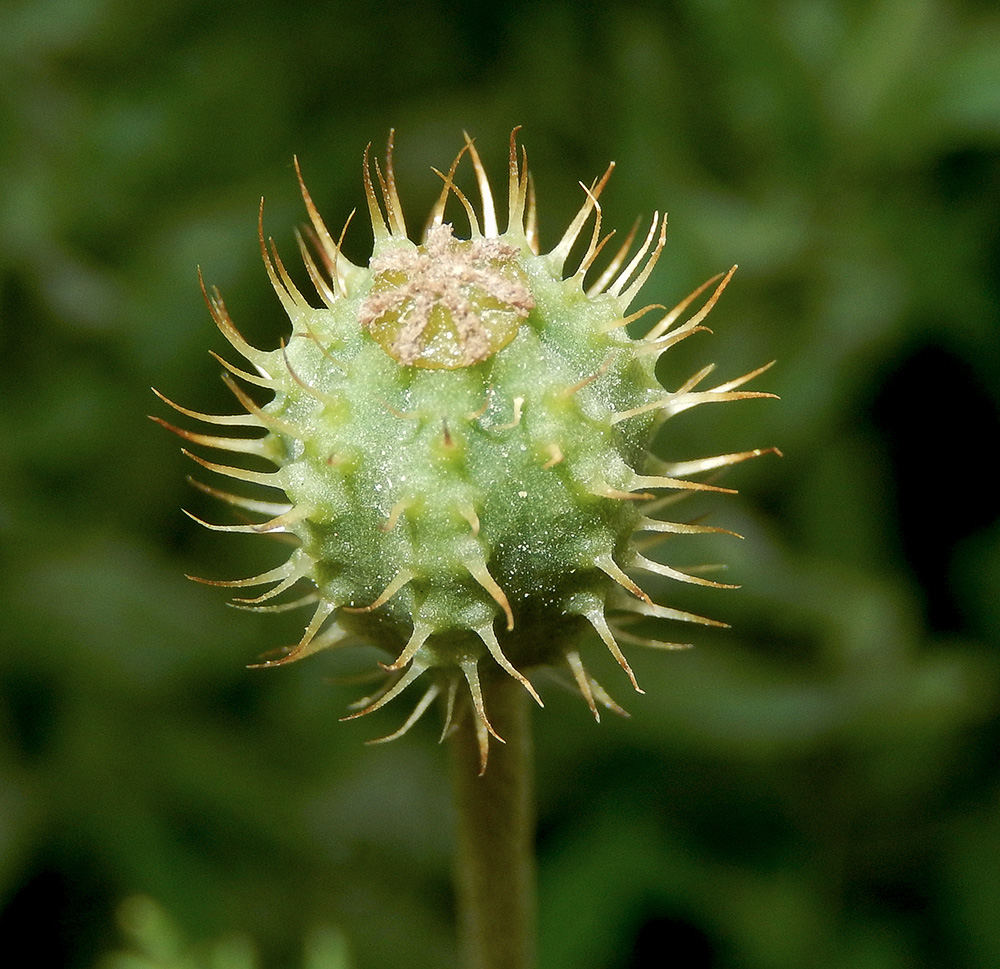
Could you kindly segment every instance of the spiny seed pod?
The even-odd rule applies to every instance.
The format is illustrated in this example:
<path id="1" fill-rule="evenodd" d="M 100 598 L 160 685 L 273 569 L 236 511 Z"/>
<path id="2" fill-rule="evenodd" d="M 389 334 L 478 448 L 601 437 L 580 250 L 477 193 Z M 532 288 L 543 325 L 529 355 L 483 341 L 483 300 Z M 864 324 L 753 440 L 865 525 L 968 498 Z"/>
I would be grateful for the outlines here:
<path id="1" fill-rule="evenodd" d="M 514 132 L 510 142 L 507 228 L 500 233 L 491 188 L 477 151 L 469 137 L 448 173 L 420 243 L 409 240 L 394 178 L 391 136 L 384 172 L 374 163 L 382 201 L 373 186 L 367 149 L 362 171 L 375 248 L 367 269 L 349 263 L 323 222 L 298 174 L 311 224 L 299 249 L 323 306 L 307 303 L 259 228 L 265 268 L 293 327 L 287 340 L 270 352 L 251 347 L 236 330 L 217 291 L 205 295 L 215 323 L 254 372 L 223 362 L 226 382 L 246 413 L 222 416 L 199 413 L 162 399 L 186 416 L 215 425 L 262 430 L 263 436 L 212 436 L 167 426 L 193 444 L 264 458 L 277 468 L 267 473 L 190 456 L 209 471 L 283 492 L 281 501 L 252 500 L 200 484 L 201 489 L 265 520 L 256 524 L 203 524 L 218 531 L 293 535 L 297 545 L 287 562 L 254 577 L 207 583 L 235 589 L 269 586 L 265 592 L 235 603 L 264 611 L 314 603 L 312 618 L 298 644 L 259 666 L 280 666 L 330 647 L 365 641 L 389 651 L 382 688 L 357 704 L 352 718 L 377 710 L 423 676 L 428 687 L 402 727 L 383 740 L 402 735 L 440 695 L 446 703 L 446 731 L 456 715 L 471 716 L 485 769 L 490 726 L 480 678 L 509 674 L 542 704 L 527 674 L 541 666 L 567 668 L 596 719 L 599 705 L 622 711 L 584 667 L 578 647 L 586 630 L 595 631 L 639 691 L 619 641 L 668 649 L 680 645 L 637 637 L 621 627 L 621 617 L 635 616 L 723 625 L 652 601 L 629 573 L 638 569 L 700 585 L 732 588 L 647 558 L 636 548 L 636 533 L 698 534 L 721 529 L 650 517 L 648 501 L 669 490 L 730 491 L 688 478 L 762 454 L 756 450 L 665 465 L 646 450 L 663 420 L 700 404 L 774 395 L 738 390 L 767 366 L 710 388 L 697 389 L 712 368 L 708 366 L 671 393 L 653 375 L 659 354 L 699 330 L 736 268 L 703 284 L 636 341 L 625 326 L 655 307 L 627 313 L 665 244 L 666 219 L 654 214 L 644 241 L 630 257 L 635 229 L 595 280 L 584 282 L 605 245 L 598 199 L 614 165 L 585 192 L 583 205 L 553 250 L 539 252 L 532 186 Z M 479 214 L 454 182 L 457 166 L 469 155 L 482 199 Z M 452 194 L 466 211 L 471 238 L 460 240 L 444 214 Z M 577 266 L 567 272 L 567 260 L 592 215 L 589 242 Z M 264 406 L 255 402 L 233 377 L 274 395 Z M 692 302 L 714 285 L 704 305 L 681 323 Z M 456 714 L 459 684 L 469 689 Z"/>

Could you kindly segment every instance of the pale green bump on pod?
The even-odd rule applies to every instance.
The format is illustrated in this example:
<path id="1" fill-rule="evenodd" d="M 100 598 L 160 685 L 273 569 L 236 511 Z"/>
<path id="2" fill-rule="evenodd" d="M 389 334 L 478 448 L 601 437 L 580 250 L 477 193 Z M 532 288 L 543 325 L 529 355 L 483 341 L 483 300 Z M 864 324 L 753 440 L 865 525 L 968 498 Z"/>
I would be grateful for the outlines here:
<path id="1" fill-rule="evenodd" d="M 671 393 L 653 374 L 660 353 L 699 330 L 736 268 L 707 282 L 652 326 L 642 339 L 632 339 L 625 326 L 658 306 L 628 313 L 664 245 L 666 220 L 656 214 L 634 254 L 634 230 L 604 266 L 596 265 L 611 234 L 602 237 L 599 198 L 614 165 L 590 187 L 576 216 L 551 252 L 539 252 L 532 185 L 513 133 L 510 140 L 507 225 L 501 233 L 490 184 L 474 144 L 469 138 L 448 172 L 420 243 L 409 240 L 394 178 L 391 136 L 383 173 L 376 161 L 377 193 L 366 151 L 362 170 L 375 247 L 367 269 L 350 263 L 320 217 L 299 175 L 310 223 L 298 243 L 321 306 L 308 303 L 260 231 L 264 264 L 292 329 L 275 351 L 253 348 L 238 334 L 217 291 L 205 294 L 213 319 L 250 369 L 224 362 L 226 381 L 245 412 L 211 416 L 165 401 L 183 414 L 209 424 L 260 431 L 264 436 L 213 436 L 167 426 L 193 444 L 265 458 L 276 469 L 265 473 L 189 456 L 212 472 L 275 489 L 274 501 L 254 500 L 202 485 L 202 489 L 263 520 L 256 524 L 204 525 L 220 531 L 291 535 L 296 546 L 285 563 L 257 576 L 208 584 L 263 592 L 233 600 L 239 606 L 269 611 L 312 605 L 312 616 L 299 643 L 258 666 L 279 666 L 331 647 L 363 641 L 386 649 L 385 680 L 376 693 L 356 703 L 353 718 L 378 709 L 423 677 L 427 687 L 409 718 L 387 740 L 403 734 L 439 696 L 445 704 L 446 731 L 460 717 L 472 718 L 485 768 L 491 725 L 483 702 L 481 678 L 509 674 L 542 704 L 527 674 L 542 666 L 565 669 L 598 720 L 600 707 L 622 711 L 584 667 L 579 648 L 587 629 L 597 634 L 639 690 L 619 642 L 665 648 L 684 646 L 635 636 L 621 626 L 630 615 L 720 625 L 712 620 L 654 603 L 632 577 L 636 569 L 712 587 L 730 587 L 647 558 L 637 549 L 637 533 L 698 534 L 722 529 L 652 517 L 657 494 L 674 490 L 728 491 L 689 477 L 760 455 L 761 449 L 666 465 L 646 451 L 662 421 L 699 404 L 773 395 L 738 389 L 768 367 L 702 390 L 709 366 Z M 453 179 L 464 155 L 471 160 L 481 200 L 478 213 Z M 471 237 L 460 240 L 444 212 L 452 194 L 464 210 Z M 260 405 L 237 381 L 269 391 L 272 399 Z M 703 305 L 685 316 L 698 297 L 711 290 Z"/>

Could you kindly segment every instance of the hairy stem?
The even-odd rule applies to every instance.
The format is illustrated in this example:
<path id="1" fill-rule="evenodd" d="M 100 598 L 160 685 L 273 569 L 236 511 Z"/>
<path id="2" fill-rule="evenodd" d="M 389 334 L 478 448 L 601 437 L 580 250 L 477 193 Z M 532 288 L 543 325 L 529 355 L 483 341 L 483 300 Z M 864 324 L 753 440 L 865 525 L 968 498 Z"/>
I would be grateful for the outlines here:
<path id="1" fill-rule="evenodd" d="M 535 957 L 535 876 L 533 774 L 529 697 L 520 684 L 504 675 L 484 683 L 484 700 L 492 724 L 506 744 L 491 743 L 487 770 L 479 777 L 479 749 L 471 723 L 464 723 L 451 740 L 453 785 L 458 827 L 456 878 L 458 895 L 460 940 L 463 969 L 533 969 Z"/>

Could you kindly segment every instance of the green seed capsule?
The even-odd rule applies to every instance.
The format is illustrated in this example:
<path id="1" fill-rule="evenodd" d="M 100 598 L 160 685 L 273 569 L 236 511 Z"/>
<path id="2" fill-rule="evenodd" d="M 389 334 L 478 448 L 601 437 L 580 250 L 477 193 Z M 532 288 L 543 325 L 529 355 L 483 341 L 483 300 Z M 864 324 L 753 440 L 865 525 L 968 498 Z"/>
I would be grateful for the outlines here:
<path id="1" fill-rule="evenodd" d="M 689 477 L 763 454 L 759 449 L 669 465 L 647 454 L 648 443 L 664 419 L 699 404 L 771 395 L 737 389 L 767 367 L 705 390 L 699 388 L 710 367 L 670 393 L 653 374 L 660 353 L 698 330 L 734 271 L 703 285 L 637 340 L 625 328 L 652 306 L 628 316 L 628 308 L 654 266 L 665 240 L 665 220 L 654 216 L 644 241 L 633 254 L 631 235 L 593 281 L 585 282 L 604 246 L 598 197 L 612 169 L 591 187 L 578 214 L 553 251 L 539 252 L 526 164 L 511 136 L 508 228 L 500 232 L 487 176 L 471 140 L 455 160 L 419 245 L 407 237 L 389 153 L 378 199 L 365 156 L 365 188 L 376 244 L 367 268 L 347 262 L 302 185 L 314 248 L 301 250 L 322 305 L 310 306 L 261 237 L 267 271 L 293 326 L 289 338 L 274 352 L 254 349 L 237 333 L 218 294 L 206 298 L 226 339 L 252 364 L 253 373 L 225 364 L 235 377 L 273 393 L 262 407 L 226 375 L 246 414 L 220 417 L 176 408 L 207 423 L 258 428 L 258 437 L 217 437 L 173 429 L 194 444 L 265 457 L 276 469 L 268 473 L 193 458 L 211 471 L 274 488 L 280 497 L 270 503 L 205 489 L 264 520 L 256 524 L 207 526 L 226 531 L 291 534 L 298 545 L 286 563 L 255 577 L 210 583 L 233 588 L 268 587 L 235 602 L 259 610 L 311 603 L 314 610 L 301 641 L 267 666 L 282 665 L 324 649 L 360 640 L 387 649 L 386 682 L 353 716 L 374 712 L 423 677 L 428 687 L 398 737 L 441 695 L 450 724 L 459 684 L 464 682 L 485 768 L 490 724 L 482 700 L 481 676 L 512 675 L 542 704 L 527 674 L 541 666 L 564 668 L 597 718 L 599 706 L 621 710 L 585 669 L 579 647 L 585 631 L 595 632 L 639 690 L 620 643 L 677 646 L 636 636 L 620 625 L 620 617 L 652 617 L 718 625 L 705 618 L 655 604 L 631 575 L 636 569 L 715 588 L 726 585 L 682 572 L 638 552 L 636 533 L 692 534 L 719 529 L 649 517 L 643 504 L 663 490 L 724 490 Z M 460 158 L 469 153 L 481 195 L 481 219 L 452 181 Z M 443 215 L 453 193 L 466 209 L 472 236 L 462 241 Z M 591 217 L 594 222 L 580 263 L 567 272 L 567 259 Z M 691 303 L 715 285 L 702 307 L 684 320 Z"/>

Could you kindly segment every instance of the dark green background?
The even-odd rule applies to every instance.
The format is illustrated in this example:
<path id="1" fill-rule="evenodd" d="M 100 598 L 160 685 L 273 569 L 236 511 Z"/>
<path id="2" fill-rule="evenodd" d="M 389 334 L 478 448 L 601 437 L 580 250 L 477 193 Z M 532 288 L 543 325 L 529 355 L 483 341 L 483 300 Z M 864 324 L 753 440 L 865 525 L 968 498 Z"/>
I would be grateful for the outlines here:
<path id="1" fill-rule="evenodd" d="M 319 658 L 279 671 L 247 671 L 243 665 L 295 636 L 297 617 L 256 617 L 226 609 L 221 592 L 187 583 L 181 574 L 243 575 L 276 561 L 267 542 L 203 533 L 178 510 L 218 511 L 184 484 L 191 467 L 145 412 L 168 416 L 148 386 L 204 411 L 228 406 L 210 349 L 224 350 L 197 292 L 196 265 L 220 288 L 244 333 L 273 347 L 286 324 L 260 265 L 255 236 L 258 198 L 267 195 L 266 225 L 293 264 L 292 227 L 303 218 L 290 161 L 295 153 L 331 227 L 361 203 L 360 152 L 397 128 L 397 172 L 410 222 L 418 224 L 467 128 L 502 187 L 509 129 L 520 123 L 539 191 L 542 243 L 553 245 L 589 182 L 613 157 L 619 166 L 604 199 L 607 225 L 627 229 L 636 214 L 670 210 L 669 246 L 643 295 L 668 304 L 734 261 L 742 265 L 704 334 L 667 355 L 662 376 L 669 387 L 713 359 L 725 380 L 776 357 L 760 385 L 783 399 L 700 409 L 670 422 L 660 449 L 672 459 L 773 444 L 785 451 L 730 472 L 742 495 L 690 506 L 748 539 L 678 545 L 678 561 L 727 560 L 740 592 L 661 588 L 659 598 L 730 621 L 730 631 L 694 630 L 697 650 L 665 655 L 629 650 L 647 696 L 631 695 L 624 677 L 591 646 L 603 682 L 634 716 L 595 726 L 582 703 L 545 683 L 546 710 L 537 712 L 542 969 L 892 969 L 1000 966 L 999 531 L 995 460 L 1000 422 L 998 313 L 1000 186 L 1000 17 L 992 2 L 806 0 L 583 3 L 216 3 L 187 0 L 2 0 L 0 7 L 0 935 L 8 953 L 27 945 L 32 965 L 87 969 L 119 941 L 113 913 L 123 897 L 148 892 L 196 939 L 250 931 L 267 966 L 298 965 L 300 939 L 320 923 L 344 928 L 358 969 L 444 969 L 453 965 L 446 765 L 432 718 L 395 746 L 362 746 L 397 725 L 402 708 L 350 725 L 337 720 L 364 688 L 328 680 L 367 668 L 371 657 Z M 363 261 L 370 235 L 359 219 L 346 250 Z"/>

